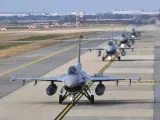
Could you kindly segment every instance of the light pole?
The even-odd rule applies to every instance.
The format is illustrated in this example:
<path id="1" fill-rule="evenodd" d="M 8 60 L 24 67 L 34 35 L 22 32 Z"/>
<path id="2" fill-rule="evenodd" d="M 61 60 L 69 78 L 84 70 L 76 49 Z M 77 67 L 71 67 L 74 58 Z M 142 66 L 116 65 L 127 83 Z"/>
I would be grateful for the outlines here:
<path id="1" fill-rule="evenodd" d="M 124 26 L 124 33 L 126 31 L 125 24 Z"/>
<path id="2" fill-rule="evenodd" d="M 113 24 L 111 24 L 112 30 L 112 41 L 113 39 Z"/>

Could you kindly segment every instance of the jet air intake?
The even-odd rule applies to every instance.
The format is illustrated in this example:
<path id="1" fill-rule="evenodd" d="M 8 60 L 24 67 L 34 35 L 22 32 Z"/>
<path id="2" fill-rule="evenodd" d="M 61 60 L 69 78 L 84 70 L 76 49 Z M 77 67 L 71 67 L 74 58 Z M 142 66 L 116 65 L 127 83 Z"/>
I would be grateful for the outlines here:
<path id="1" fill-rule="evenodd" d="M 126 55 L 126 51 L 124 49 L 121 51 L 121 55 L 124 56 Z"/>
<path id="2" fill-rule="evenodd" d="M 103 95 L 105 91 L 105 86 L 102 84 L 98 84 L 95 90 L 95 93 L 99 96 Z"/>
<path id="3" fill-rule="evenodd" d="M 57 85 L 55 84 L 50 84 L 46 90 L 47 95 L 50 96 L 54 95 L 56 93 L 57 89 Z"/>

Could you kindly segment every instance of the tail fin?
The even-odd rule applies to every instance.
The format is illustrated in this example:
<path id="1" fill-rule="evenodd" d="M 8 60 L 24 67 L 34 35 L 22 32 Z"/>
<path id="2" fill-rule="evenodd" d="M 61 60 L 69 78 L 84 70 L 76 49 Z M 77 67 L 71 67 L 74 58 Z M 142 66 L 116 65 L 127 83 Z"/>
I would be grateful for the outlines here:
<path id="1" fill-rule="evenodd" d="M 80 34 L 79 41 L 78 54 L 78 65 L 77 65 L 80 70 L 81 68 L 81 57 L 80 59 L 81 55 L 81 39 L 83 39 L 83 36 L 81 35 Z"/>
<path id="2" fill-rule="evenodd" d="M 112 30 L 112 41 L 113 39 L 113 24 L 111 24 Z"/>

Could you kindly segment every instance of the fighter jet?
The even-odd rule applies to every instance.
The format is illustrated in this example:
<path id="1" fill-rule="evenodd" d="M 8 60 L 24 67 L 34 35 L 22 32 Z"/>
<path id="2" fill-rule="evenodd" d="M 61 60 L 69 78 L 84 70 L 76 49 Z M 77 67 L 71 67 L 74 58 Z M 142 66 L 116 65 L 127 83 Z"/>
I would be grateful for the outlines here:
<path id="1" fill-rule="evenodd" d="M 116 43 L 118 46 L 119 47 L 123 48 L 128 47 L 132 49 L 133 50 L 132 48 L 134 47 L 136 40 L 140 40 L 140 39 L 130 34 L 132 33 L 128 32 L 124 32 L 120 35 L 122 36 L 113 37 L 113 36 L 110 38 L 89 38 L 88 40 L 102 40 L 107 41 L 111 40 L 115 42 L 113 43 Z M 84 39 L 86 40 L 88 39 Z"/>
<path id="2" fill-rule="evenodd" d="M 130 38 L 131 36 L 134 37 L 138 37 L 136 38 L 140 37 L 141 33 L 140 35 L 140 32 L 137 32 L 133 27 L 130 33 Z"/>
<path id="3" fill-rule="evenodd" d="M 124 32 L 123 32 L 121 36 L 116 37 L 112 40 L 115 40 L 118 45 L 118 46 L 123 47 L 127 47 L 125 46 L 129 47 L 133 47 L 135 45 L 135 41 L 138 40 L 140 40 L 134 36 L 130 36 L 130 33 Z"/>
<path id="4" fill-rule="evenodd" d="M 109 60 L 113 59 L 113 57 L 119 59 L 117 60 L 121 60 L 121 55 L 124 56 L 126 55 L 126 53 L 125 49 L 133 49 L 135 48 L 127 47 L 118 47 L 114 42 L 114 40 L 109 40 L 108 43 L 108 45 L 103 48 L 80 48 L 83 49 L 92 51 L 93 50 L 97 50 L 97 57 L 100 57 L 101 55 L 101 51 L 104 50 L 104 53 L 102 57 L 102 61 L 103 61 L 107 58 Z"/>
<path id="5" fill-rule="evenodd" d="M 105 91 L 105 87 L 102 82 L 104 82 L 115 81 L 117 84 L 118 86 L 118 81 L 121 80 L 129 80 L 130 85 L 131 84 L 131 80 L 140 80 L 140 78 L 113 78 L 115 77 L 101 75 L 95 74 L 92 76 L 88 75 L 85 71 L 82 70 L 81 65 L 80 57 L 81 51 L 81 40 L 83 37 L 84 36 L 80 36 L 78 51 L 78 64 L 74 66 L 70 66 L 68 69 L 66 74 L 59 75 L 55 76 L 42 77 L 38 78 L 32 78 L 22 77 L 24 78 L 14 77 L 10 80 L 13 81 L 23 81 L 23 86 L 25 83 L 25 81 L 35 81 L 34 84 L 35 86 L 37 83 L 37 81 L 43 81 L 50 82 L 50 84 L 47 88 L 46 91 L 47 95 L 51 96 L 55 94 L 57 90 L 57 87 L 56 82 L 63 82 L 64 84 L 65 85 L 61 88 L 59 98 L 59 104 L 60 104 L 68 97 L 70 97 L 71 102 L 75 103 L 74 98 L 75 98 L 77 94 L 81 93 L 81 91 L 85 91 L 83 94 L 88 98 L 91 103 L 94 103 L 94 95 L 91 94 L 90 89 L 87 85 L 88 82 L 99 82 L 95 90 L 95 92 L 98 96 L 103 95 Z M 90 95 L 89 93 L 90 91 Z"/>

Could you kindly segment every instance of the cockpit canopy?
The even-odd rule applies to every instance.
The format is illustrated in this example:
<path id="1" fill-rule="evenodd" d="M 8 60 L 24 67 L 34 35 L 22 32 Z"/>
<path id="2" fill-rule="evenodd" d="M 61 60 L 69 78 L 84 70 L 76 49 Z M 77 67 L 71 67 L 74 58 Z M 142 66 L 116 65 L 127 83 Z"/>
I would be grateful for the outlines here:
<path id="1" fill-rule="evenodd" d="M 126 37 L 126 34 L 124 33 L 122 33 L 122 37 Z"/>
<path id="2" fill-rule="evenodd" d="M 68 75 L 77 75 L 78 73 L 76 66 L 70 66 L 67 72 Z"/>
<path id="3" fill-rule="evenodd" d="M 135 30 L 136 29 L 132 28 L 132 31 L 135 32 Z"/>
<path id="4" fill-rule="evenodd" d="M 108 45 L 111 46 L 113 45 L 113 41 L 111 39 L 109 42 L 108 40 Z"/>

